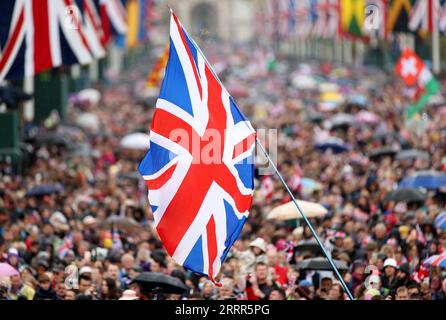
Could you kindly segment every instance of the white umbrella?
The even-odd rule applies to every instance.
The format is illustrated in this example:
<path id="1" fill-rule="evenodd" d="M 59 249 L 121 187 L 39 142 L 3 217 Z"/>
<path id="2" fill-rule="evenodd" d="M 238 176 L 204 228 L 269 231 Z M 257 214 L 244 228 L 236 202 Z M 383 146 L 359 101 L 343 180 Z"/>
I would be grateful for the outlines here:
<path id="1" fill-rule="evenodd" d="M 284 204 L 279 206 L 275 208 L 268 214 L 267 219 L 285 220 L 302 219 L 302 217 L 295 205 L 293 201 Z M 321 204 L 300 200 L 296 200 L 299 206 L 303 212 L 308 218 L 323 217 L 327 213 L 327 209 L 320 205 Z"/>
<path id="2" fill-rule="evenodd" d="M 90 113 L 81 113 L 77 118 L 76 123 L 81 127 L 85 129 L 89 129 L 95 132 L 98 130 L 100 125 L 98 116 L 96 114 Z"/>
<path id="3" fill-rule="evenodd" d="M 122 139 L 120 143 L 121 147 L 127 149 L 148 150 L 150 146 L 150 138 L 148 134 L 142 133 L 134 133 L 126 136 Z"/>
<path id="4" fill-rule="evenodd" d="M 80 100 L 87 101 L 94 105 L 98 104 L 101 98 L 101 94 L 98 90 L 90 88 L 91 89 L 86 89 L 82 90 L 78 93 L 78 97 Z"/>

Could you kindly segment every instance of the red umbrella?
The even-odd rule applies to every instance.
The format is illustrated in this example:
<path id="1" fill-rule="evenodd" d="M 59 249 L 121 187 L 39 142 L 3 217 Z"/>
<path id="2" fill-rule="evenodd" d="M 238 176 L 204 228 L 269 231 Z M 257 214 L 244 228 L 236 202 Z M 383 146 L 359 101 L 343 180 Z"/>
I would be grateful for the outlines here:
<path id="1" fill-rule="evenodd" d="M 5 277 L 7 277 L 19 274 L 19 273 L 17 270 L 7 263 L 0 263 L 0 278 Z"/>

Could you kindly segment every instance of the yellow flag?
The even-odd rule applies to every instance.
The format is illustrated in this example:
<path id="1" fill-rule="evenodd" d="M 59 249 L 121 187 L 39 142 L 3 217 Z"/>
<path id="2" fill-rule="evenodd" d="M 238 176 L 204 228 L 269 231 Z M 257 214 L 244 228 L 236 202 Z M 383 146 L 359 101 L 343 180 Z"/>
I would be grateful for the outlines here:
<path id="1" fill-rule="evenodd" d="M 341 6 L 341 24 L 343 32 L 359 37 L 363 36 L 363 29 L 365 18 L 365 0 L 341 0 L 340 4 Z"/>
<path id="2" fill-rule="evenodd" d="M 129 0 L 126 5 L 127 13 L 128 31 L 127 35 L 126 42 L 127 47 L 132 48 L 138 45 L 138 38 L 139 16 L 139 1 L 137 0 Z"/>

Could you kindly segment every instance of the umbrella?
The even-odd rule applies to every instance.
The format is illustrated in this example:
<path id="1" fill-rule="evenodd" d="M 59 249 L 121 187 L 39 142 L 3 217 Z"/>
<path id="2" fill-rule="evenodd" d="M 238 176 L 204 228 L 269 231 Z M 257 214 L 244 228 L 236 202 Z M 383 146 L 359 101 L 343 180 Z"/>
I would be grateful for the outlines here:
<path id="1" fill-rule="evenodd" d="M 423 170 L 416 172 L 410 176 L 405 178 L 401 181 L 399 186 L 400 188 L 404 187 L 408 188 L 409 187 L 416 188 L 437 189 L 446 186 L 446 174 L 438 171 L 432 170 Z"/>
<path id="2" fill-rule="evenodd" d="M 126 136 L 121 140 L 120 144 L 122 148 L 129 149 L 144 150 L 148 150 L 150 146 L 150 139 L 149 135 L 142 133 L 137 132 L 139 133 L 133 133 Z"/>
<path id="3" fill-rule="evenodd" d="M 0 263 L 0 278 L 5 277 L 7 277 L 20 274 L 19 273 L 19 272 L 9 264 L 7 263 Z"/>
<path id="4" fill-rule="evenodd" d="M 74 149 L 70 150 L 69 156 L 74 157 L 97 157 L 100 155 L 99 151 L 96 150 L 92 148 L 89 145 L 85 144 L 81 144 L 83 145 L 76 146 Z"/>
<path id="5" fill-rule="evenodd" d="M 446 211 L 443 211 L 436 217 L 434 222 L 437 229 L 446 230 Z"/>
<path id="6" fill-rule="evenodd" d="M 343 100 L 343 98 L 341 94 L 337 92 L 333 91 L 333 92 L 328 91 L 326 92 L 321 93 L 320 98 L 321 101 L 324 102 L 328 102 L 341 103 Z"/>
<path id="7" fill-rule="evenodd" d="M 315 191 L 317 190 L 321 190 L 322 188 L 322 187 L 321 183 L 309 178 L 302 178 L 301 182 L 302 192 L 304 194 L 310 194 Z"/>
<path id="8" fill-rule="evenodd" d="M 131 171 L 129 172 L 125 172 L 119 175 L 118 178 L 118 179 L 134 181 L 135 182 L 139 181 L 141 179 L 141 175 L 137 172 L 135 171 Z"/>
<path id="9" fill-rule="evenodd" d="M 354 122 L 354 118 L 352 115 L 344 113 L 339 113 L 329 118 L 325 123 L 325 124 L 328 129 L 343 128 L 351 126 Z"/>
<path id="10" fill-rule="evenodd" d="M 300 252 L 309 251 L 315 253 L 322 253 L 322 251 L 320 247 L 316 241 L 314 240 L 303 240 L 298 242 L 294 249 L 295 252 Z"/>
<path id="11" fill-rule="evenodd" d="M 71 141 L 66 136 L 59 133 L 53 132 L 49 132 L 51 133 L 46 133 L 38 135 L 35 139 L 35 143 L 39 146 L 44 145 L 51 145 L 65 147 L 71 144 Z"/>
<path id="12" fill-rule="evenodd" d="M 140 285 L 143 292 L 156 293 L 179 294 L 184 293 L 187 289 L 186 285 L 182 281 L 177 278 L 167 275 L 161 273 L 149 272 L 143 272 L 136 277 L 132 282 Z"/>
<path id="13" fill-rule="evenodd" d="M 60 192 L 64 190 L 63 186 L 60 184 L 46 184 L 44 185 L 37 186 L 35 187 L 30 189 L 26 194 L 26 196 L 31 197 L 35 197 L 47 195 Z"/>
<path id="14" fill-rule="evenodd" d="M 374 113 L 367 111 L 362 111 L 357 114 L 356 115 L 354 118 L 355 123 L 364 124 L 375 124 L 379 122 L 380 122 L 380 120 L 379 116 Z"/>
<path id="15" fill-rule="evenodd" d="M 94 105 L 98 104 L 101 98 L 101 94 L 98 90 L 90 88 L 89 89 L 85 89 L 81 91 L 77 94 L 78 99 L 79 99 L 83 101 L 87 101 L 90 103 Z"/>
<path id="16" fill-rule="evenodd" d="M 412 160 L 417 159 L 428 160 L 430 159 L 430 155 L 428 153 L 418 150 L 414 149 L 411 149 L 407 150 L 403 150 L 397 153 L 396 158 L 398 160 Z"/>
<path id="17" fill-rule="evenodd" d="M 439 266 L 442 268 L 446 268 L 446 253 L 445 253 L 438 255 L 434 255 L 428 258 L 424 261 L 424 265 L 427 266 Z"/>
<path id="18" fill-rule="evenodd" d="M 124 217 L 115 215 L 113 215 L 109 217 L 99 225 L 100 227 L 107 228 L 111 228 L 115 227 L 119 229 L 132 229 L 139 228 L 141 227 L 137 221 L 132 218 L 128 217 Z"/>
<path id="19" fill-rule="evenodd" d="M 301 219 L 302 217 L 295 205 L 292 201 L 285 204 L 279 206 L 275 208 L 268 214 L 267 219 L 286 220 Z M 327 209 L 321 205 L 316 203 L 306 201 L 296 200 L 299 206 L 305 215 L 309 218 L 322 217 L 327 213 Z"/>
<path id="20" fill-rule="evenodd" d="M 306 259 L 297 264 L 297 268 L 301 270 L 313 270 L 330 271 L 334 269 L 332 267 L 328 260 L 324 257 L 318 257 L 316 258 L 312 258 Z M 335 265 L 338 270 L 348 270 L 348 266 L 347 265 L 344 261 L 338 260 L 333 260 L 333 261 Z"/>
<path id="21" fill-rule="evenodd" d="M 335 137 L 329 137 L 329 138 L 323 141 L 317 142 L 315 146 L 316 150 L 324 152 L 328 150 L 332 150 L 333 153 L 341 153 L 346 151 L 349 150 L 349 149 L 348 145 L 344 143 L 344 141 L 339 138 Z"/>
<path id="22" fill-rule="evenodd" d="M 99 129 L 100 123 L 99 124 L 99 119 L 97 115 L 92 113 L 82 113 L 77 117 L 76 124 L 83 128 L 91 130 L 96 133 Z"/>
<path id="23" fill-rule="evenodd" d="M 376 149 L 371 152 L 370 151 L 369 158 L 372 159 L 376 159 L 380 158 L 384 156 L 393 156 L 399 151 L 392 147 L 382 147 Z"/>
<path id="24" fill-rule="evenodd" d="M 386 201 L 410 202 L 418 202 L 422 201 L 426 199 L 426 195 L 424 193 L 417 189 L 413 188 L 402 188 L 400 189 L 394 190 L 388 193 L 385 198 Z"/>

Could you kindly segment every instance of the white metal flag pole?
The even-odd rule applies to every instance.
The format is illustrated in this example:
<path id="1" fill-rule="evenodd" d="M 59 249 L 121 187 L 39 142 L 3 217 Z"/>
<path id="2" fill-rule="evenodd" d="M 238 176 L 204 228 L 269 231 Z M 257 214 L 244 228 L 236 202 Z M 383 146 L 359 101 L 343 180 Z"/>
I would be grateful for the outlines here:
<path id="1" fill-rule="evenodd" d="M 429 9 L 433 11 L 431 12 L 432 18 L 432 28 L 433 26 L 432 35 L 432 63 L 433 71 L 436 75 L 437 74 L 439 73 L 441 69 L 440 60 L 440 37 L 438 21 L 438 13 L 435 9 L 435 7 L 432 2 L 430 5 L 432 7 Z"/>
<path id="2" fill-rule="evenodd" d="M 300 207 L 298 203 L 281 174 L 263 146 L 258 138 L 256 140 L 258 145 L 267 158 L 269 162 L 272 166 L 275 172 L 281 181 L 291 198 L 302 217 L 312 233 L 322 251 L 326 257 L 337 276 L 342 285 L 350 300 L 354 300 L 354 298 L 342 277 L 334 262 L 318 236 L 311 223 Z"/>

